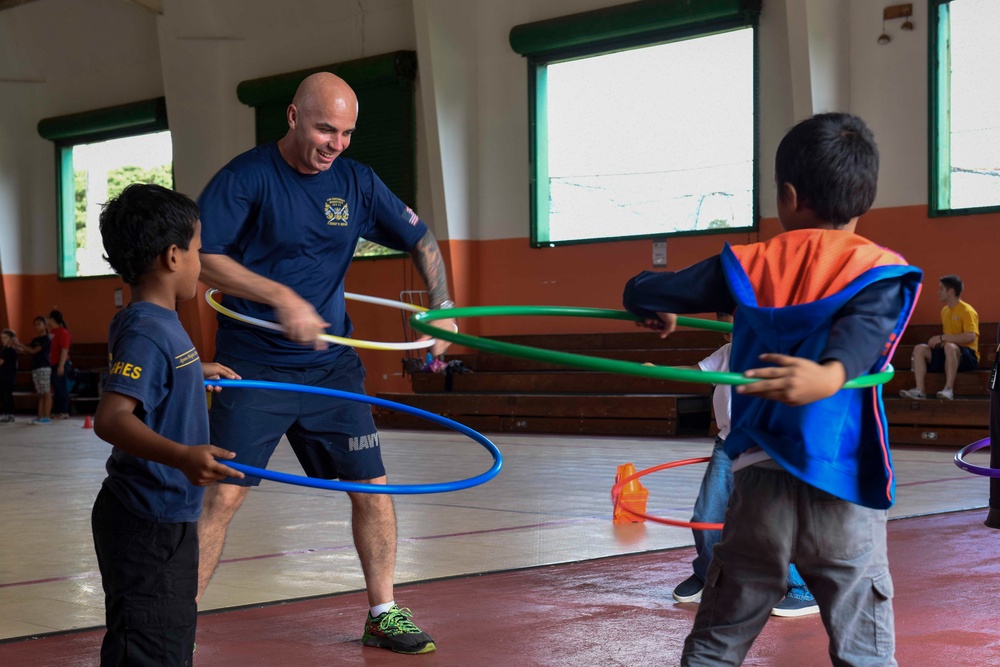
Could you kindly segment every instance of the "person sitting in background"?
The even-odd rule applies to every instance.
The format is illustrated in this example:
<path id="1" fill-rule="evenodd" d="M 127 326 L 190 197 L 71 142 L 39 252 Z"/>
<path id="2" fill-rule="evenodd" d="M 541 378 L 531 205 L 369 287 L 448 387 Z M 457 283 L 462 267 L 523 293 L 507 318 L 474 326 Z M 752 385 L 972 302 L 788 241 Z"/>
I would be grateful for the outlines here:
<path id="1" fill-rule="evenodd" d="M 943 333 L 930 338 L 926 344 L 919 344 L 914 349 L 911 363 L 915 378 L 915 388 L 900 391 L 901 397 L 913 399 L 926 399 L 925 380 L 927 372 L 945 372 L 945 387 L 935 395 L 940 399 L 952 400 L 954 396 L 954 385 L 958 371 L 975 371 L 979 365 L 979 317 L 975 309 L 960 299 L 963 289 L 963 283 L 958 275 L 946 275 L 939 280 L 938 297 L 945 305 L 941 311 Z"/>
<path id="2" fill-rule="evenodd" d="M 30 423 L 38 425 L 51 423 L 52 398 L 51 391 L 51 373 L 50 354 L 51 342 L 45 316 L 37 316 L 33 322 L 36 335 L 28 345 L 16 341 L 17 352 L 32 354 L 31 364 L 33 384 L 38 398 L 38 405 L 37 418 Z"/>
<path id="3" fill-rule="evenodd" d="M 14 419 L 13 391 L 16 379 L 17 365 L 16 333 L 10 329 L 3 329 L 0 339 L 0 386 L 0 423 L 13 423 Z"/>

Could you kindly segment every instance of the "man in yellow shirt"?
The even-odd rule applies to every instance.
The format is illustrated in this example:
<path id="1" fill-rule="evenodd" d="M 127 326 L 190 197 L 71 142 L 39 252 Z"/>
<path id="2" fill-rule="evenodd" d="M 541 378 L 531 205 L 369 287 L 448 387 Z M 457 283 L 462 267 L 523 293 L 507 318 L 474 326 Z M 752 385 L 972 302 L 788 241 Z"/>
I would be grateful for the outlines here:
<path id="1" fill-rule="evenodd" d="M 943 333 L 930 338 L 927 344 L 916 345 L 913 353 L 912 362 L 916 385 L 913 389 L 901 390 L 900 395 L 905 398 L 926 399 L 925 380 L 927 372 L 945 372 L 945 388 L 936 394 L 939 399 L 953 400 L 954 396 L 954 384 L 957 372 L 976 370 L 979 365 L 979 317 L 975 309 L 960 298 L 964 285 L 958 275 L 946 275 L 939 280 L 938 297 L 945 305 L 941 311 Z"/>

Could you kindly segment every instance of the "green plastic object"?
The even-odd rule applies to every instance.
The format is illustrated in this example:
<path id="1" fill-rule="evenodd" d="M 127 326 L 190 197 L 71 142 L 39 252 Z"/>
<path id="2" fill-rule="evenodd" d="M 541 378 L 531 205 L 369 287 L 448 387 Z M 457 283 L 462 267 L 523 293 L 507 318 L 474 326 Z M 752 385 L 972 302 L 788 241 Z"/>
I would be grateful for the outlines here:
<path id="1" fill-rule="evenodd" d="M 713 372 L 662 366 L 647 366 L 637 362 L 607 359 L 572 353 L 537 348 L 439 329 L 429 323 L 437 320 L 476 317 L 517 316 L 550 316 L 639 321 L 637 317 L 626 311 L 605 309 L 553 306 L 482 306 L 429 311 L 415 314 L 410 318 L 411 326 L 419 332 L 454 343 L 487 352 L 590 370 L 685 382 L 734 385 L 750 384 L 759 380 L 730 372 Z M 890 365 L 885 371 L 856 378 L 843 385 L 845 389 L 867 388 L 888 382 L 895 374 Z M 690 317 L 678 317 L 676 323 L 680 326 L 731 333 L 733 324 Z"/>

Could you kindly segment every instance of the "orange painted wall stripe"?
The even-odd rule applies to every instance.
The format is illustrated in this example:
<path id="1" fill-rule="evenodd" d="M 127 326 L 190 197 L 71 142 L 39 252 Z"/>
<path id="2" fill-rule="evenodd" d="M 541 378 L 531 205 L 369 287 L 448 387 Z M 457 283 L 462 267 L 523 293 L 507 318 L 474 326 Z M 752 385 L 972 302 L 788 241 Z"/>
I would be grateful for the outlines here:
<path id="1" fill-rule="evenodd" d="M 564 305 L 620 309 L 622 289 L 627 280 L 640 271 L 652 268 L 651 242 L 647 240 L 530 249 L 527 237 L 486 241 L 442 241 L 440 245 L 448 265 L 456 302 L 462 305 Z M 1000 283 L 994 275 L 994 249 L 1000 246 L 1000 213 L 937 219 L 927 218 L 925 205 L 872 210 L 860 219 L 857 232 L 878 244 L 901 253 L 909 263 L 924 269 L 926 283 L 935 286 L 937 277 L 957 272 L 967 284 L 963 298 L 976 308 L 983 322 L 1000 321 Z M 64 311 L 76 342 L 105 342 L 108 324 L 115 313 L 112 292 L 123 284 L 116 278 L 60 281 L 53 275 L 7 275 L 3 277 L 9 323 L 23 337 L 31 331 L 31 318 L 56 306 Z M 476 335 L 618 331 L 634 331 L 628 323 L 562 318 L 484 318 L 460 323 L 463 330 Z M 347 275 L 347 290 L 395 299 L 403 289 L 421 289 L 424 285 L 407 259 L 356 262 Z M 758 232 L 674 238 L 667 241 L 668 269 L 677 270 L 721 251 L 724 241 L 738 246 L 773 237 L 782 231 L 776 219 L 765 219 Z M 375 340 L 400 340 L 403 332 L 401 315 L 386 308 L 359 303 L 349 307 L 358 335 Z M 409 383 L 401 375 L 403 353 L 363 351 L 361 355 L 368 369 L 368 391 L 409 391 Z M 214 355 L 214 315 L 198 298 L 180 307 L 180 316 L 204 359 Z M 918 304 L 912 319 L 914 323 L 940 323 L 940 305 L 932 288 Z"/>

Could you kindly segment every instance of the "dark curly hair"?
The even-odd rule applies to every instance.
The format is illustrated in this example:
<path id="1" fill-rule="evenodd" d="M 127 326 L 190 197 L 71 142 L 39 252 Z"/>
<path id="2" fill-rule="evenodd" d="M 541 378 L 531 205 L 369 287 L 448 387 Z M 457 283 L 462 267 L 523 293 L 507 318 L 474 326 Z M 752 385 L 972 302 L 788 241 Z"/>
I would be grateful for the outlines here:
<path id="1" fill-rule="evenodd" d="M 871 131 L 861 118 L 847 113 L 824 113 L 800 122 L 789 131 L 779 144 L 775 159 L 775 177 L 780 193 L 782 184 L 787 182 L 794 186 L 800 199 L 816 213 L 818 217 L 839 227 L 866 212 L 873 204 L 876 194 L 879 163 L 879 153 Z"/>
<path id="2" fill-rule="evenodd" d="M 119 196 L 104 204 L 100 217 L 100 229 L 106 254 L 104 258 L 128 285 L 136 285 L 142 276 L 151 269 L 157 257 L 173 244 L 186 251 L 195 233 L 196 223 L 200 216 L 198 206 L 187 196 L 158 185 L 137 183 L 127 186 Z"/>

